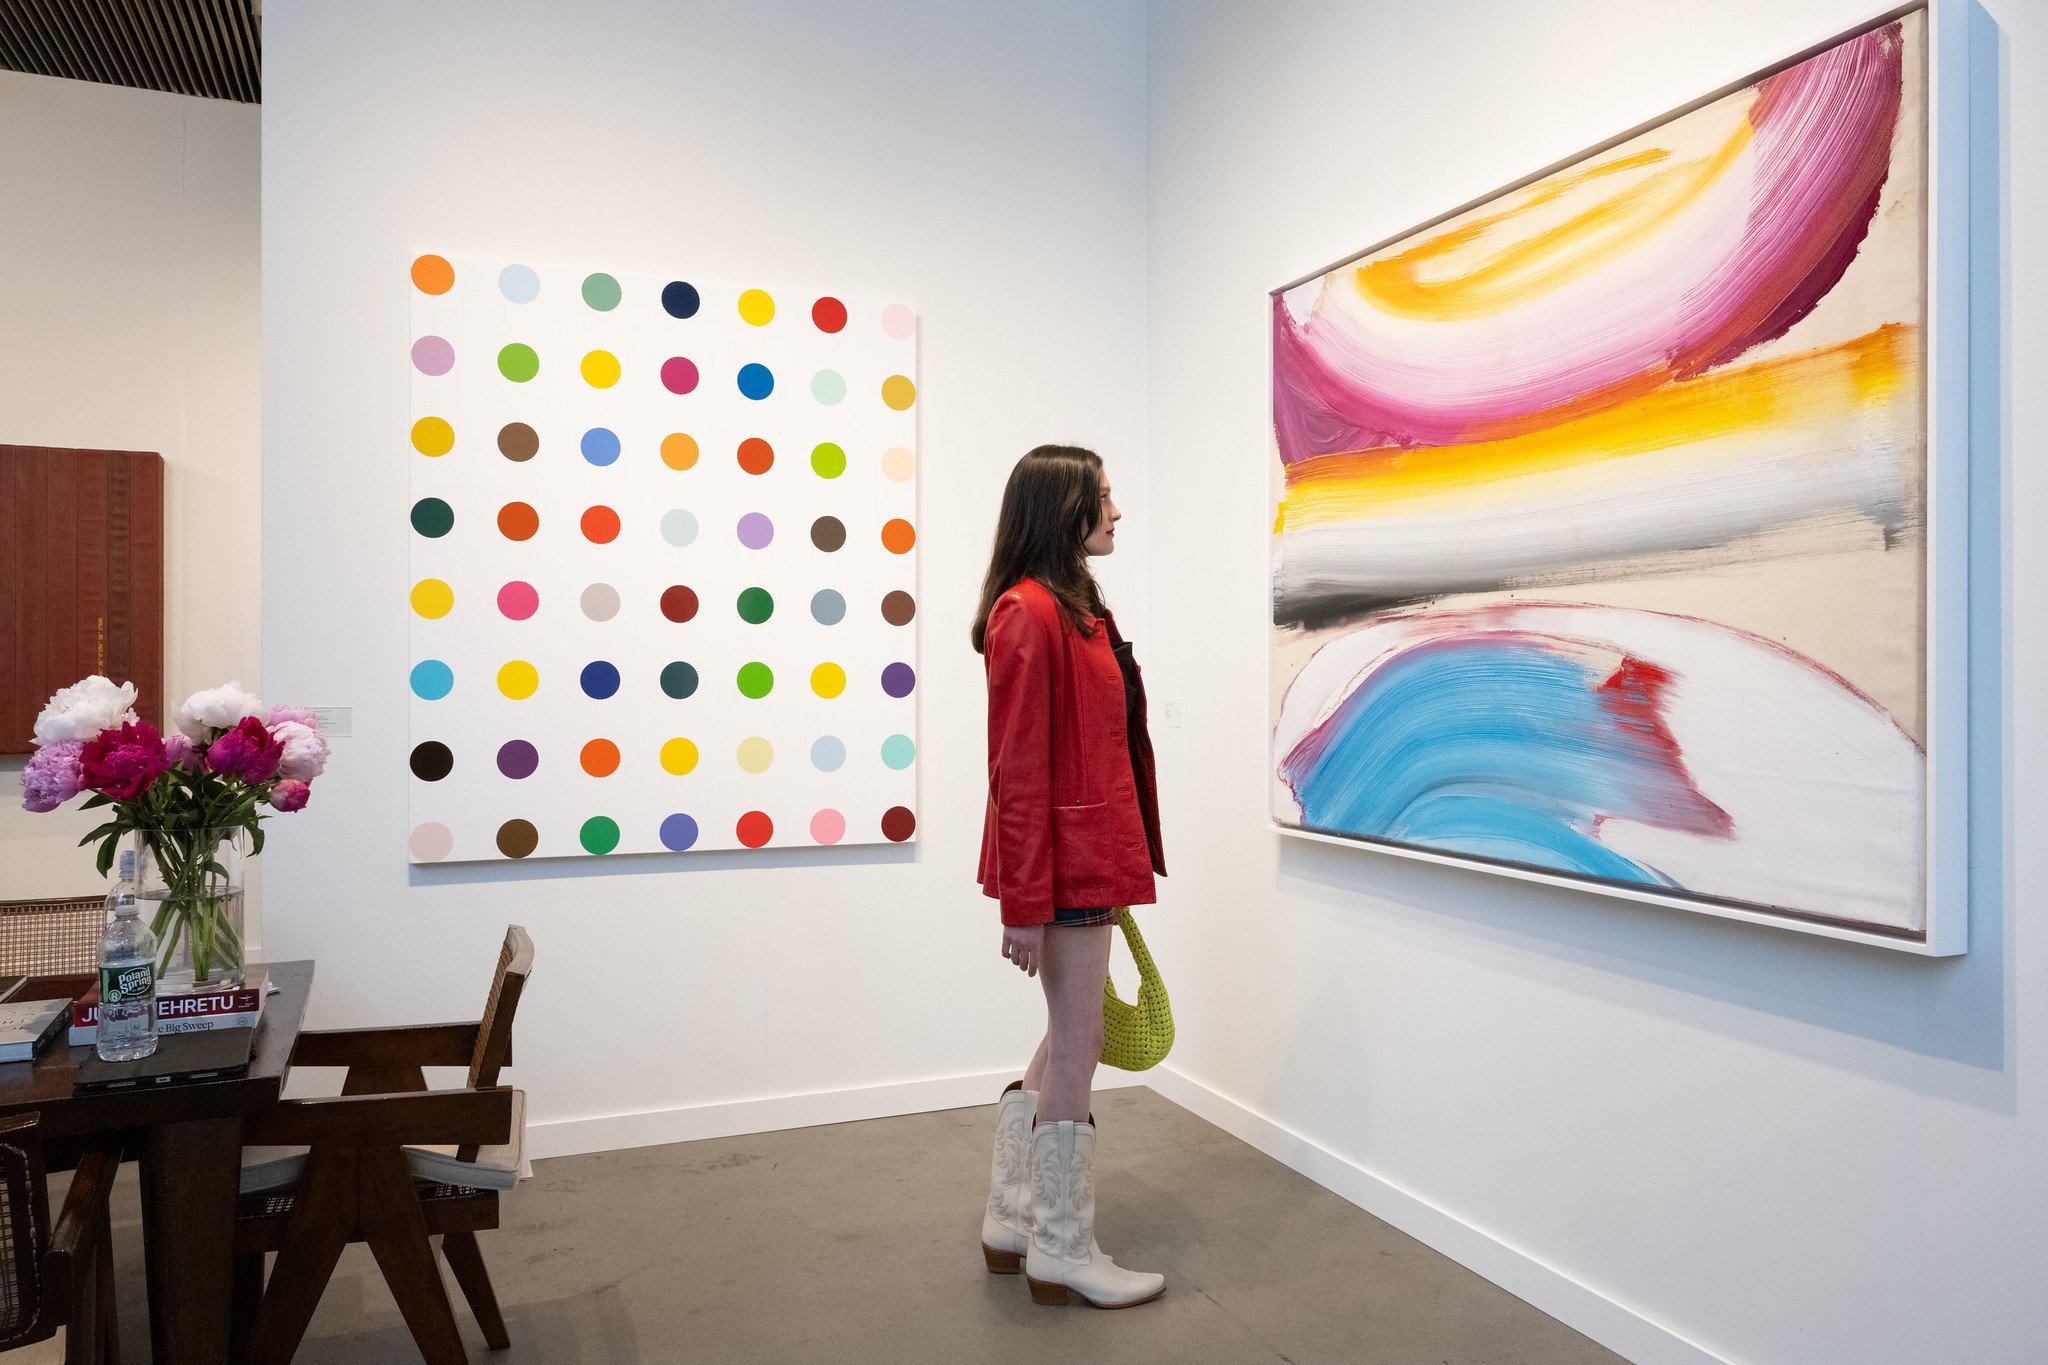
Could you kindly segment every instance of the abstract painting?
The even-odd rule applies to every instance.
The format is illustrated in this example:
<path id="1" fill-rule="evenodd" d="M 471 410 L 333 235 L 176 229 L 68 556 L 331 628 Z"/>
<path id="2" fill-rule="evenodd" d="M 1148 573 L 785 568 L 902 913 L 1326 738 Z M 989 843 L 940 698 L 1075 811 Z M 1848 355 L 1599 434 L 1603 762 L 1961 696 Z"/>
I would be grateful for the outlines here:
<path id="1" fill-rule="evenodd" d="M 1926 938 L 1929 503 L 1927 14 L 1916 10 L 1837 41 L 1740 87 L 1274 294 L 1271 315 L 1274 455 L 1272 796 L 1277 826 L 1689 906 L 1909 940 Z"/>
<path id="2" fill-rule="evenodd" d="M 824 292 L 720 285 L 690 272 L 639 274 L 427 253 L 410 264 L 410 412 L 404 451 L 410 472 L 408 855 L 414 863 L 909 841 L 916 831 L 916 318 L 910 307 Z"/>

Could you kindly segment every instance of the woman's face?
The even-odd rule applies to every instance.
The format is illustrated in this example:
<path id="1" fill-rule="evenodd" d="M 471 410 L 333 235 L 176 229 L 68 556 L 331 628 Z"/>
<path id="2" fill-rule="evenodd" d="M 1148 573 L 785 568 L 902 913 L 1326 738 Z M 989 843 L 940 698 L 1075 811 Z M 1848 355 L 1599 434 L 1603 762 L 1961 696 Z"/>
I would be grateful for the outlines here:
<path id="1" fill-rule="evenodd" d="M 1091 556 L 1106 556 L 1114 552 L 1115 523 L 1121 519 L 1121 513 L 1112 499 L 1110 482 L 1106 474 L 1102 477 L 1097 513 L 1097 519 L 1093 530 L 1083 543 L 1084 551 Z"/>

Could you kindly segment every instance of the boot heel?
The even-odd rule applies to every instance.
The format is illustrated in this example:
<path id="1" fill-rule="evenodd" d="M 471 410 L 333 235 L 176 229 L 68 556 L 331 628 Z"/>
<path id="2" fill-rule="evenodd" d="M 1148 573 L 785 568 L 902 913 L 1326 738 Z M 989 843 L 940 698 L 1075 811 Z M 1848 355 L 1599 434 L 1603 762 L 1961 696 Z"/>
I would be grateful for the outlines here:
<path id="1" fill-rule="evenodd" d="M 1003 1251 L 990 1247 L 984 1243 L 982 1247 L 988 1271 L 993 1274 L 1011 1275 L 1021 1272 L 1023 1259 L 1020 1253 Z"/>
<path id="2" fill-rule="evenodd" d="M 1039 1281 L 1026 1275 L 1032 1300 L 1038 1305 L 1055 1306 L 1066 1305 L 1069 1301 L 1069 1291 L 1065 1285 Z"/>

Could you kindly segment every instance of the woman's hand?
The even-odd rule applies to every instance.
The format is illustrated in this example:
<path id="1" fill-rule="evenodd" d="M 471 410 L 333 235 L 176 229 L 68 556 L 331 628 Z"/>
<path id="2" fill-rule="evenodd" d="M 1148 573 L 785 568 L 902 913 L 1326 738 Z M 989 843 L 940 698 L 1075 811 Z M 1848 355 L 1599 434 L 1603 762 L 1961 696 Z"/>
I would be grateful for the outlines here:
<path id="1" fill-rule="evenodd" d="M 1043 960 L 1045 926 L 1041 924 L 1026 926 L 1004 926 L 1002 955 L 1030 976 L 1035 976 Z"/>

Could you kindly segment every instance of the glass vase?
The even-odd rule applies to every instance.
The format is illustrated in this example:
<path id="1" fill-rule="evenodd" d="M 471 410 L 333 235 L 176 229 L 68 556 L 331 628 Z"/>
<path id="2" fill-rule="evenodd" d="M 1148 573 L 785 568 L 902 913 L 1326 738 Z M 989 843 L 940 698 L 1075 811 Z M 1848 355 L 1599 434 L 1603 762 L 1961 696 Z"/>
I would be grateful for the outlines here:
<path id="1" fill-rule="evenodd" d="M 158 990 L 164 994 L 238 987 L 244 983 L 243 876 L 251 838 L 244 827 L 201 829 L 137 829 L 132 836 L 141 915 L 155 934 Z"/>

